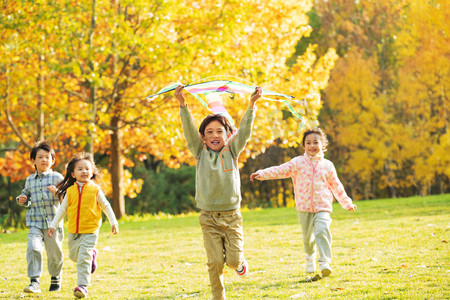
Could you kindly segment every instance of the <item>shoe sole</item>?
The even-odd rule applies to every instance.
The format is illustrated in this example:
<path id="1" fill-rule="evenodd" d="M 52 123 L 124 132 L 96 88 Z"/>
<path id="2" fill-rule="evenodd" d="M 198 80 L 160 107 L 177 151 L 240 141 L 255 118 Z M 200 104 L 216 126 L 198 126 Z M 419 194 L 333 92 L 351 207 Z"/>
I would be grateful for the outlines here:
<path id="1" fill-rule="evenodd" d="M 322 276 L 324 277 L 328 277 L 332 272 L 332 271 L 328 269 L 325 269 L 320 272 L 322 272 Z"/>
<path id="2" fill-rule="evenodd" d="M 24 288 L 24 290 L 23 291 L 27 293 L 41 293 L 41 290 L 32 290 L 28 288 Z"/>
<path id="3" fill-rule="evenodd" d="M 80 298 L 85 298 L 86 296 L 85 294 L 79 291 L 75 291 L 74 294 L 75 297 Z"/>
<path id="4" fill-rule="evenodd" d="M 247 273 L 247 268 L 245 268 L 244 271 L 239 273 L 236 271 L 237 275 L 241 277 L 246 277 Z"/>
<path id="5" fill-rule="evenodd" d="M 241 272 L 237 272 L 239 271 L 235 270 L 237 275 L 241 277 L 246 277 L 248 273 L 248 265 L 244 264 L 244 270 Z"/>

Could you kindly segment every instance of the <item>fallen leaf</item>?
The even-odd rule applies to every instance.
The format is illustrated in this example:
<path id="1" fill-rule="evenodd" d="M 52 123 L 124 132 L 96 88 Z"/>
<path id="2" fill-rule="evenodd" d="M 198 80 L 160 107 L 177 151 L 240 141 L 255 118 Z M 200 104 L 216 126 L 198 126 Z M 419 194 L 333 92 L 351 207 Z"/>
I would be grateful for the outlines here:
<path id="1" fill-rule="evenodd" d="M 402 263 L 401 267 L 406 268 L 407 268 L 407 265 L 403 264 Z"/>
<path id="2" fill-rule="evenodd" d="M 442 240 L 443 243 L 449 243 L 445 240 Z"/>
<path id="3" fill-rule="evenodd" d="M 330 288 L 330 291 L 335 291 L 344 290 L 344 288 L 338 287 L 336 288 Z"/>

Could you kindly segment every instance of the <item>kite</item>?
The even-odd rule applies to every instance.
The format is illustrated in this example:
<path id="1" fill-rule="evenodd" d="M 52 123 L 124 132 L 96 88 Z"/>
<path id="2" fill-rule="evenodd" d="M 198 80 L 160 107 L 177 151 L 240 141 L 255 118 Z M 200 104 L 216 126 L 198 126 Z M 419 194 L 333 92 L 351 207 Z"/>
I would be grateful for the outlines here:
<path id="1" fill-rule="evenodd" d="M 219 94 L 228 93 L 233 100 L 235 94 L 250 94 L 254 92 L 256 86 L 249 85 L 229 80 L 213 80 L 200 83 L 192 83 L 184 86 L 184 89 L 191 94 L 206 108 L 215 113 L 224 115 L 232 124 L 234 130 L 236 128 L 232 119 L 228 113 Z M 277 101 L 283 103 L 295 117 L 301 120 L 300 128 L 304 126 L 305 121 L 303 117 L 294 109 L 289 101 L 291 101 L 296 97 L 262 89 L 262 93 L 261 98 L 272 101 Z M 181 83 L 177 82 L 178 83 L 172 83 L 162 89 L 156 94 L 148 96 L 146 99 L 154 100 L 156 98 L 160 95 L 174 90 Z M 301 103 L 303 107 L 308 103 L 305 101 L 294 101 L 297 103 Z M 203 95 L 205 99 L 199 96 Z"/>

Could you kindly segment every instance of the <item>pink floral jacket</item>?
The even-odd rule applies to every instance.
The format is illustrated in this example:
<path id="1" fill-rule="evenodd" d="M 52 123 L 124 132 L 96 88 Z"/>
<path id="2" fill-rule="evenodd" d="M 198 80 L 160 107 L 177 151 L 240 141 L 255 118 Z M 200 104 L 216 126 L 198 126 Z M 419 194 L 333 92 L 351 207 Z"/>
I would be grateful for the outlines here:
<path id="1" fill-rule="evenodd" d="M 348 209 L 352 207 L 352 199 L 348 197 L 337 175 L 336 170 L 332 162 L 324 158 L 322 153 L 312 158 L 305 153 L 303 156 L 299 156 L 281 165 L 268 168 L 257 171 L 260 180 L 275 179 L 292 178 L 294 187 L 295 201 L 297 211 L 302 212 L 310 212 L 314 213 L 322 211 L 332 212 L 333 193 L 336 198 L 343 208 Z"/>

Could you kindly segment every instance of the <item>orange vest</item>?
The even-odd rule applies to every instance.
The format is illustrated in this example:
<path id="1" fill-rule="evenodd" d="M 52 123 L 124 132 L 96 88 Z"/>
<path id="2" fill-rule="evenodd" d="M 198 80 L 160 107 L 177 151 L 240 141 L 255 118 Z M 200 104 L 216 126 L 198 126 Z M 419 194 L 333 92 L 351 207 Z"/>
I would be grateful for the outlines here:
<path id="1" fill-rule="evenodd" d="M 77 182 L 68 188 L 66 193 L 68 204 L 68 232 L 76 234 L 81 233 L 93 233 L 101 227 L 102 219 L 102 211 L 100 206 L 97 201 L 97 196 L 100 189 L 98 185 L 90 181 L 83 185 L 79 193 L 79 186 Z"/>

